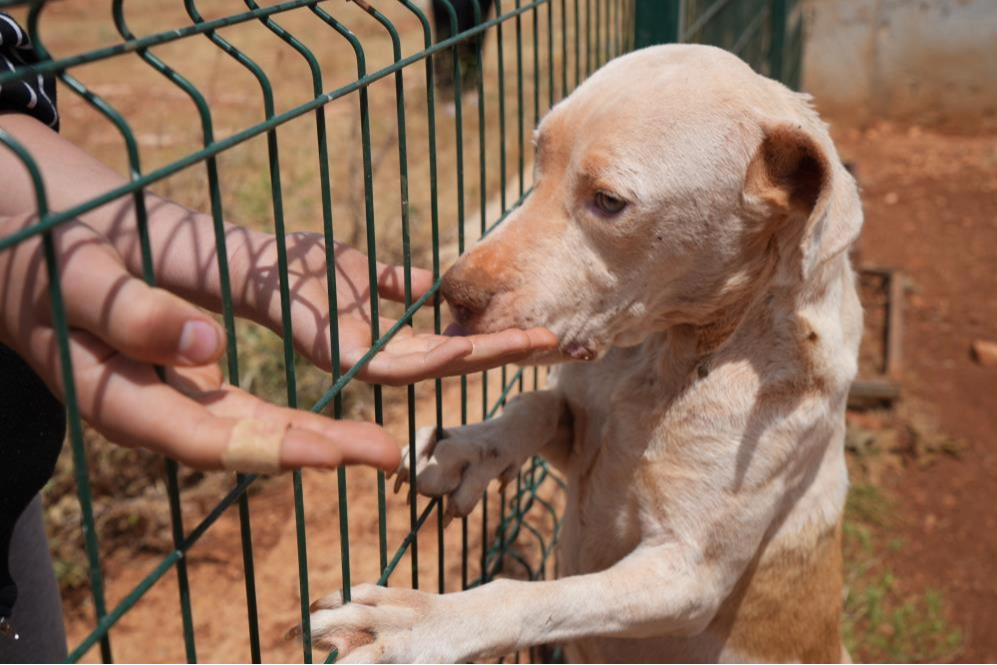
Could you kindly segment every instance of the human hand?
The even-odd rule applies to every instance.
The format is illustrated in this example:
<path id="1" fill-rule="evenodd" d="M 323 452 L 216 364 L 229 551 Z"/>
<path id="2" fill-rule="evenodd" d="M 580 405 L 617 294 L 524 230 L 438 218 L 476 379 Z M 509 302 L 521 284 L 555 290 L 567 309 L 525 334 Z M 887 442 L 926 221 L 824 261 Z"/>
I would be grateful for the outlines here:
<path id="1" fill-rule="evenodd" d="M 144 447 L 176 459 L 194 468 L 269 472 L 305 466 L 331 468 L 344 464 L 365 463 L 392 471 L 399 462 L 399 450 L 389 436 L 373 424 L 331 420 L 312 413 L 271 405 L 233 386 L 222 386 L 222 375 L 215 362 L 225 349 L 224 331 L 214 320 L 190 303 L 164 290 L 150 287 L 129 273 L 121 256 L 102 234 L 82 222 L 71 221 L 53 230 L 77 400 L 82 416 L 104 435 L 119 444 Z M 0 341 L 17 351 L 60 397 L 66 395 L 56 332 L 54 328 L 42 239 L 38 235 L 0 253 Z M 0 238 L 34 221 L 33 216 L 0 218 Z M 154 365 L 166 366 L 167 384 L 159 378 Z M 263 446 L 263 459 L 253 459 L 253 446 Z M 240 449 L 244 456 L 231 457 Z"/>
<path id="2" fill-rule="evenodd" d="M 345 243 L 337 243 L 331 257 L 320 234 L 294 233 L 287 236 L 287 249 L 293 335 L 297 349 L 314 363 L 328 371 L 332 366 L 329 311 L 326 274 L 328 260 L 335 260 L 340 359 L 341 368 L 345 370 L 356 364 L 372 347 L 368 257 Z M 557 349 L 557 337 L 547 329 L 509 330 L 488 334 L 459 337 L 415 332 L 406 325 L 358 373 L 358 378 L 368 382 L 392 385 L 401 385 L 427 378 L 461 374 L 524 360 L 535 353 Z M 252 250 L 237 253 L 239 265 L 233 267 L 245 285 L 235 297 L 249 307 L 241 313 L 281 333 L 281 323 L 276 242 L 271 236 L 251 242 Z M 404 268 L 377 263 L 377 289 L 381 298 L 404 303 Z M 430 271 L 414 268 L 411 272 L 412 300 L 418 299 L 431 289 L 434 281 Z M 396 321 L 380 317 L 380 333 L 386 332 Z"/>
<path id="3" fill-rule="evenodd" d="M 371 347 L 367 256 L 348 246 L 337 242 L 334 257 L 328 255 L 322 235 L 311 233 L 287 234 L 292 326 L 296 348 L 314 363 L 330 372 L 332 364 L 326 272 L 327 260 L 336 259 L 340 362 L 342 370 L 354 366 Z M 416 333 L 406 326 L 357 374 L 364 381 L 395 385 L 427 378 L 465 373 L 526 359 L 534 353 L 552 350 L 558 344 L 555 336 L 545 329 L 511 330 L 462 338 Z M 145 191 L 148 227 L 158 285 L 194 303 L 217 312 L 221 309 L 222 295 L 212 218 Z M 0 129 L 8 131 L 30 151 L 43 173 L 52 210 L 66 209 L 124 184 L 126 179 L 35 119 L 22 114 L 0 114 Z M 235 312 L 282 333 L 276 239 L 272 236 L 228 223 L 224 224 Z M 86 213 L 81 220 L 112 244 L 131 274 L 141 274 L 142 262 L 134 197 L 126 196 Z M 0 215 L 17 215 L 34 210 L 33 185 L 19 161 L 7 150 L 0 150 Z M 404 269 L 378 264 L 377 290 L 384 299 L 404 301 Z M 412 297 L 417 300 L 433 286 L 432 274 L 427 270 L 412 269 Z M 396 321 L 382 319 L 382 334 Z"/>

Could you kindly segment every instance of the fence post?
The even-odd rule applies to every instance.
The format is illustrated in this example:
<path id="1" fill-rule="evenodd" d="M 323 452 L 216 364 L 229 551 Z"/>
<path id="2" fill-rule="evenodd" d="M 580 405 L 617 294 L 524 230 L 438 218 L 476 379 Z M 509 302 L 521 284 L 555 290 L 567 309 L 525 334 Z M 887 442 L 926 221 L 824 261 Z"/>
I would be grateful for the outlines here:
<path id="1" fill-rule="evenodd" d="M 771 0 L 770 9 L 770 38 L 768 58 L 769 63 L 769 77 L 787 83 L 784 79 L 785 74 L 783 60 L 787 23 L 787 0 Z"/>
<path id="2" fill-rule="evenodd" d="M 635 35 L 634 48 L 641 48 L 658 44 L 681 42 L 681 20 L 683 0 L 635 0 Z"/>

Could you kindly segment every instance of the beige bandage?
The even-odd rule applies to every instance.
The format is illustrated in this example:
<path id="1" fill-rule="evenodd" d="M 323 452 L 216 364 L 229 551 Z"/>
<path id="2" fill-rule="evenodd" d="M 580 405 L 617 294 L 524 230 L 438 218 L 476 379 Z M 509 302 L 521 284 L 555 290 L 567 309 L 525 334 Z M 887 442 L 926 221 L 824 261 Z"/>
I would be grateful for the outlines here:
<path id="1" fill-rule="evenodd" d="M 222 458 L 222 463 L 225 469 L 246 473 L 280 474 L 280 454 L 286 432 L 290 423 L 277 423 L 269 421 L 247 418 L 238 421 L 233 428 Z"/>

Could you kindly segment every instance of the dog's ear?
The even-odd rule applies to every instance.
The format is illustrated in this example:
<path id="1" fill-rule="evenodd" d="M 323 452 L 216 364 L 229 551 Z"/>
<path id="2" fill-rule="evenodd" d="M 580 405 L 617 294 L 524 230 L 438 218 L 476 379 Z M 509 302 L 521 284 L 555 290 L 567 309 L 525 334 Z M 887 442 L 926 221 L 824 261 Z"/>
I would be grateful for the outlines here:
<path id="1" fill-rule="evenodd" d="M 781 246 L 800 259 L 801 277 L 806 278 L 817 266 L 848 248 L 858 235 L 862 217 L 854 182 L 842 168 L 836 169 L 830 159 L 837 159 L 836 154 L 829 155 L 822 145 L 801 127 L 787 124 L 777 124 L 763 127 L 763 138 L 748 168 L 743 191 L 743 200 L 749 215 L 758 221 L 760 237 L 777 237 Z"/>

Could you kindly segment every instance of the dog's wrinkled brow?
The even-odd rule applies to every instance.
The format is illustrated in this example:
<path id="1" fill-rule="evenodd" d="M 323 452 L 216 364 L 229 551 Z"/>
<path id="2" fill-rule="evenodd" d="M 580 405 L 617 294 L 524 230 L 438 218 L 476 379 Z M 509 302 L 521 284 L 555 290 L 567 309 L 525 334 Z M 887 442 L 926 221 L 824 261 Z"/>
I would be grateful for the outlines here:
<path id="1" fill-rule="evenodd" d="M 584 159 L 581 165 L 580 174 L 582 180 L 590 189 L 607 191 L 624 198 L 631 202 L 637 202 L 641 197 L 641 193 L 636 185 L 639 181 L 639 171 L 635 169 L 625 160 L 614 154 L 600 151 L 591 151 Z"/>

